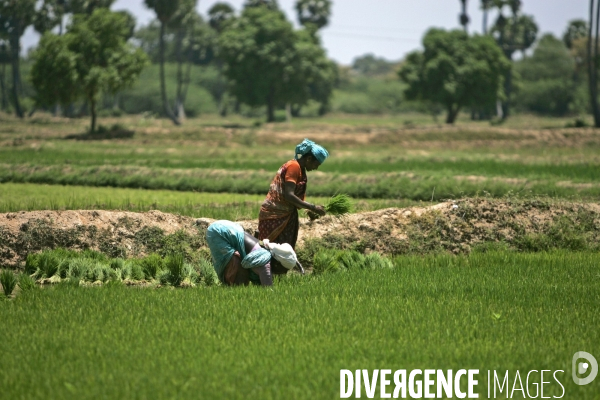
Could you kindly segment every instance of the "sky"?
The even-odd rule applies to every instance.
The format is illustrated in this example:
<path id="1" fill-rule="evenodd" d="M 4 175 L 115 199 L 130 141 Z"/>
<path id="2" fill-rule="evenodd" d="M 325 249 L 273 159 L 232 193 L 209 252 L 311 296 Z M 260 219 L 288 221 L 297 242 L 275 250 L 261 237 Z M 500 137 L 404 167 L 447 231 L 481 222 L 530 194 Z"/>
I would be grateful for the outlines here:
<path id="1" fill-rule="evenodd" d="M 321 31 L 322 42 L 330 58 L 343 65 L 350 65 L 355 58 L 370 53 L 389 60 L 401 60 L 407 53 L 420 48 L 422 35 L 431 27 L 450 29 L 460 28 L 459 22 L 460 4 L 459 0 L 333 0 L 332 15 L 329 25 Z M 523 13 L 532 15 L 539 26 L 540 34 L 549 33 L 561 37 L 567 26 L 568 22 L 574 19 L 587 19 L 589 0 L 523 0 Z M 155 17 L 154 13 L 145 7 L 143 0 L 115 0 L 112 10 L 126 9 L 135 15 L 138 21 L 138 26 L 146 24 Z M 480 0 L 468 0 L 468 14 L 471 19 L 468 31 L 481 33 L 483 16 L 479 6 Z M 297 26 L 296 15 L 294 8 L 295 0 L 279 0 L 279 4 L 292 22 Z M 35 45 L 40 37 L 29 27 L 22 40 L 24 52 Z M 199 0 L 198 11 L 205 16 L 208 9 L 219 0 Z M 239 12 L 245 0 L 225 0 Z M 489 18 L 490 26 L 497 15 L 492 13 Z"/>

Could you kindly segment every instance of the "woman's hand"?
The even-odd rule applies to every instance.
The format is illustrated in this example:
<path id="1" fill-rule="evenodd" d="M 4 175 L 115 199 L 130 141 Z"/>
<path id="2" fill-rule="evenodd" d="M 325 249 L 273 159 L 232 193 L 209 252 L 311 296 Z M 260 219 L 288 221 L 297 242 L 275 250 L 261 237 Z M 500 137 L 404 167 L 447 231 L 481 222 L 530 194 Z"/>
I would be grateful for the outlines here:
<path id="1" fill-rule="evenodd" d="M 326 213 L 324 206 L 320 205 L 313 205 L 313 207 L 310 211 L 320 216 L 324 216 Z"/>

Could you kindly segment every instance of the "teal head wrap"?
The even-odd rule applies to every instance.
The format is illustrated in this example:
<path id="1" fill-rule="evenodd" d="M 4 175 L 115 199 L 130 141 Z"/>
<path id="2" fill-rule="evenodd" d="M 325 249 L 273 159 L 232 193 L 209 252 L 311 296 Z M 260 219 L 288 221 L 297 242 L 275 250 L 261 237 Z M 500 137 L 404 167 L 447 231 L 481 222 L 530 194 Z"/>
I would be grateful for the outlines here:
<path id="1" fill-rule="evenodd" d="M 326 149 L 312 141 L 308 139 L 304 139 L 303 142 L 296 146 L 295 151 L 295 158 L 297 161 L 300 157 L 310 153 L 318 160 L 321 165 L 326 159 L 329 155 Z"/>
<path id="2" fill-rule="evenodd" d="M 257 267 L 261 267 L 270 262 L 271 256 L 270 251 L 261 248 L 253 251 L 247 254 L 242 260 L 242 267 L 245 269 L 249 269 Z"/>

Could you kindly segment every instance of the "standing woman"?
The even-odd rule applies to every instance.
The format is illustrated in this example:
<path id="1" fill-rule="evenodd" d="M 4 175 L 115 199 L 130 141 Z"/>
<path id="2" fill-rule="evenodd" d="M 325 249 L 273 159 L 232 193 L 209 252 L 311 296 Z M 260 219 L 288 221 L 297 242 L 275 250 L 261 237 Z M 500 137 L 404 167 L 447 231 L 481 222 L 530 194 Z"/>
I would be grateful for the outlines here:
<path id="1" fill-rule="evenodd" d="M 306 202 L 305 197 L 307 182 L 307 171 L 317 170 L 321 164 L 325 161 L 329 154 L 325 148 L 305 138 L 295 149 L 295 158 L 287 162 L 279 169 L 272 182 L 266 198 L 261 207 L 259 215 L 259 238 L 279 243 L 289 243 L 294 249 L 298 236 L 299 224 L 298 209 L 306 209 L 322 217 L 326 213 L 324 207 Z M 271 262 L 271 270 L 273 274 L 284 274 L 288 271 L 276 261 Z"/>

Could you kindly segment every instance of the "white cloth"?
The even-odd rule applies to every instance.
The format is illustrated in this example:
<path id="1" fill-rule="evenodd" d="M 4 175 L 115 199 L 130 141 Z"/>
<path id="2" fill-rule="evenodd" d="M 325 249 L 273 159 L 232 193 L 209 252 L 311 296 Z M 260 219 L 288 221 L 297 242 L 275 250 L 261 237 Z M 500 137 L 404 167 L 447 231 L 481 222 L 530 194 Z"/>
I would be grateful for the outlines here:
<path id="1" fill-rule="evenodd" d="M 279 244 L 275 243 L 271 243 L 268 239 L 264 239 L 263 243 L 266 248 L 269 249 L 273 257 L 278 261 L 287 269 L 293 269 L 297 262 L 297 258 L 296 254 L 291 245 L 287 243 Z"/>

